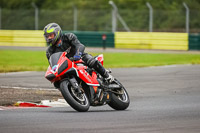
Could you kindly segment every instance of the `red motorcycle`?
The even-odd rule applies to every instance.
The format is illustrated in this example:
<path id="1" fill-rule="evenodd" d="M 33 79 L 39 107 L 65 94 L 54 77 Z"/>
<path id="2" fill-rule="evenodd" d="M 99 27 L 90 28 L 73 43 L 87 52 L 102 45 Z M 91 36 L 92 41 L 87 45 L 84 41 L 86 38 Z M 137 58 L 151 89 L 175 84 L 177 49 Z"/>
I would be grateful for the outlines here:
<path id="1" fill-rule="evenodd" d="M 53 83 L 54 83 L 54 86 L 60 90 L 64 98 L 71 107 L 78 111 L 83 112 L 88 111 L 89 107 L 92 106 L 99 106 L 107 104 L 111 107 L 116 110 L 124 110 L 128 108 L 130 102 L 128 94 L 126 90 L 122 84 L 116 79 L 111 83 L 109 83 L 102 78 L 94 69 L 90 68 L 87 66 L 85 64 L 81 59 L 77 61 L 73 61 L 73 57 L 72 60 L 70 57 L 70 59 L 66 57 L 67 53 L 68 52 L 58 52 L 53 54 L 52 54 L 50 58 L 49 59 L 49 63 L 50 65 L 45 75 L 46 78 Z M 97 60 L 103 64 L 103 55 L 98 55 L 100 56 L 93 57 Z"/>

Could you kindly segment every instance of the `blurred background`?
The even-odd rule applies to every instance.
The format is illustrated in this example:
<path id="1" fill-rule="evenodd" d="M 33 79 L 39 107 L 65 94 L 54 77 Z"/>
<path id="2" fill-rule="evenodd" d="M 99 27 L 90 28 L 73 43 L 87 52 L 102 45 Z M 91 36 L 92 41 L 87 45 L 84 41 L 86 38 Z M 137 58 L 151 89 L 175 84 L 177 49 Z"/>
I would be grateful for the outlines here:
<path id="1" fill-rule="evenodd" d="M 42 30 L 46 24 L 52 22 L 56 22 L 60 24 L 63 30 L 72 31 L 112 31 L 112 17 L 113 6 L 109 4 L 109 0 L 0 0 L 0 17 L 1 29 L 18 30 Z M 199 20 L 200 16 L 200 0 L 113 0 L 118 9 L 118 13 L 121 17 L 127 26 L 131 31 L 149 31 L 149 13 L 150 11 L 147 2 L 151 5 L 153 12 L 153 31 L 160 32 L 186 32 L 186 8 L 183 4 L 184 2 L 189 9 L 189 33 L 196 33 L 200 32 L 200 24 Z M 118 17 L 117 18 L 117 26 L 116 31 L 127 31 Z"/>
<path id="2" fill-rule="evenodd" d="M 111 0 L 36 0 L 0 0 L 0 46 L 46 46 L 45 43 L 42 30 L 47 23 L 55 22 L 59 24 L 64 32 L 71 32 L 75 33 L 83 44 L 90 47 L 103 47 L 137 49 L 185 50 L 200 50 L 200 4 L 200 0 Z"/>

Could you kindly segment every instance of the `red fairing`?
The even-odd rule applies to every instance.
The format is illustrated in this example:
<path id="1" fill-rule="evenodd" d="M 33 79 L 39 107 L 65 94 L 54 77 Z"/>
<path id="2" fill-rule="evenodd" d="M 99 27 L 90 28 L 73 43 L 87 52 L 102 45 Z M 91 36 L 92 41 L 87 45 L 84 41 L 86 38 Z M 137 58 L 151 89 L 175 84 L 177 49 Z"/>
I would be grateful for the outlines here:
<path id="1" fill-rule="evenodd" d="M 49 66 L 46 72 L 45 77 L 47 77 L 47 75 L 52 74 L 51 70 L 52 70 L 50 66 Z"/>
<path id="2" fill-rule="evenodd" d="M 86 84 L 94 86 L 99 86 L 99 84 L 97 80 L 97 75 L 93 70 L 92 75 L 92 76 L 85 70 L 89 67 L 83 65 L 83 60 L 82 62 L 82 60 L 77 61 L 73 61 L 73 62 L 66 57 L 67 52 L 63 52 L 58 61 L 57 65 L 54 66 L 53 69 L 49 66 L 45 75 L 46 78 L 52 82 L 54 82 L 62 79 L 64 74 L 70 69 L 72 68 L 75 69 L 77 76 L 85 82 Z M 97 60 L 101 62 L 102 66 L 103 64 L 103 55 L 100 55 L 96 57 Z M 62 70 L 62 71 L 58 73 L 58 71 L 63 64 L 64 63 L 66 63 L 67 61 L 67 67 Z M 82 64 L 82 65 L 75 65 L 77 64 Z"/>
<path id="3" fill-rule="evenodd" d="M 75 64 L 81 63 L 85 62 L 81 59 L 77 61 L 74 61 Z"/>
<path id="4" fill-rule="evenodd" d="M 68 64 L 68 67 L 58 75 L 61 76 L 71 68 L 72 68 L 73 64 L 73 62 L 66 57 L 66 54 L 68 53 L 64 52 L 63 53 L 59 61 L 58 62 L 59 66 L 58 64 L 58 69 L 63 63 L 63 62 L 67 60 Z"/>
<path id="5" fill-rule="evenodd" d="M 56 70 L 51 70 L 53 69 L 49 66 L 45 75 L 46 78 L 52 82 L 54 82 L 60 80 L 64 73 L 67 72 L 71 67 L 72 69 L 72 64 L 74 64 L 70 61 L 72 60 L 69 60 L 66 56 L 66 52 L 63 52 L 58 61 L 57 66 L 58 67 L 54 68 Z M 66 61 L 68 62 L 68 67 L 62 71 L 59 75 L 58 72 L 59 67 Z"/>
<path id="6" fill-rule="evenodd" d="M 104 61 L 103 54 L 100 55 L 95 58 L 103 65 L 103 59 Z"/>
<path id="7" fill-rule="evenodd" d="M 95 79 L 97 78 L 93 78 L 96 76 L 93 76 L 91 77 L 88 72 L 85 71 L 85 69 L 81 69 L 81 67 L 80 66 L 76 66 L 76 67 L 78 71 L 79 78 L 83 80 L 86 84 L 94 86 L 99 86 L 99 84 L 97 80 Z M 96 75 L 96 73 L 93 74 Z"/>

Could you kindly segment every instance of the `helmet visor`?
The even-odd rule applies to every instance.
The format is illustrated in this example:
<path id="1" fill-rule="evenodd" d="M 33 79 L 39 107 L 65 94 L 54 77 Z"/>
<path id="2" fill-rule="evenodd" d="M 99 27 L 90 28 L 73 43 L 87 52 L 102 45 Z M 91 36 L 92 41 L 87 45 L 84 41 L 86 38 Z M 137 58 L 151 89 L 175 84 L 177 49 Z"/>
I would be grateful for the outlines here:
<path id="1" fill-rule="evenodd" d="M 55 37 L 55 33 L 45 33 L 44 36 L 47 42 L 47 43 L 51 43 L 54 39 Z"/>

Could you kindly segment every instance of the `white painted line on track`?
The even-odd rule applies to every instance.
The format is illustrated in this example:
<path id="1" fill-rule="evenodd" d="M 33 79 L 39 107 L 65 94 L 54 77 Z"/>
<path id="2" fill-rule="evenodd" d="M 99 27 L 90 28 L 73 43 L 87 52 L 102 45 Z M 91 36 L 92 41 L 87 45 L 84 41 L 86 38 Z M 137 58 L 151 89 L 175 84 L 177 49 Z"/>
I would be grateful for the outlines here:
<path id="1" fill-rule="evenodd" d="M 27 108 L 25 109 L 32 108 L 34 107 L 22 107 L 8 106 L 0 106 L 0 111 L 5 110 L 9 110 L 18 109 L 22 109 Z"/>
<path id="2" fill-rule="evenodd" d="M 32 106 L 21 106 L 20 103 L 24 104 L 23 103 L 27 104 L 25 103 L 29 103 L 31 102 L 22 102 L 20 101 L 15 104 L 16 105 L 18 104 L 18 106 L 4 106 L 0 106 L 0 111 L 5 110 L 21 109 L 36 108 L 44 108 L 39 106 L 41 105 L 42 106 L 47 106 L 51 108 L 51 107 L 55 108 L 53 107 L 69 107 L 69 104 L 63 99 L 59 99 L 56 101 L 46 100 L 42 100 L 39 104 L 35 103 L 31 103 L 33 105 L 39 105 L 34 107 Z"/>
<path id="3" fill-rule="evenodd" d="M 43 105 L 53 107 L 69 107 L 69 104 L 63 99 L 59 99 L 56 101 L 46 100 L 42 100 L 41 103 Z"/>
<path id="4" fill-rule="evenodd" d="M 192 66 L 192 64 L 186 64 L 182 65 L 176 64 L 178 65 L 167 65 L 159 66 L 155 66 L 145 67 L 148 68 L 166 68 L 179 67 L 188 66 Z"/>
<path id="5" fill-rule="evenodd" d="M 0 75 L 17 75 L 31 73 L 36 72 L 38 71 L 23 71 L 19 72 L 8 72 L 0 73 Z"/>
<path id="6" fill-rule="evenodd" d="M 36 88 L 30 87 L 31 88 L 26 87 L 22 87 L 12 86 L 0 86 L 0 88 L 4 88 L 17 89 L 22 89 L 26 90 L 30 89 L 39 90 L 46 90 L 50 91 L 48 90 L 55 91 L 60 91 L 57 89 L 53 89 L 55 88 L 51 89 L 40 88 Z"/>

